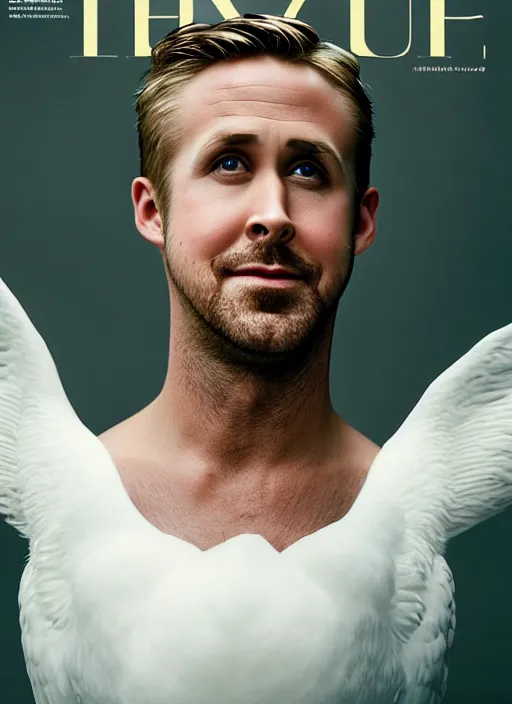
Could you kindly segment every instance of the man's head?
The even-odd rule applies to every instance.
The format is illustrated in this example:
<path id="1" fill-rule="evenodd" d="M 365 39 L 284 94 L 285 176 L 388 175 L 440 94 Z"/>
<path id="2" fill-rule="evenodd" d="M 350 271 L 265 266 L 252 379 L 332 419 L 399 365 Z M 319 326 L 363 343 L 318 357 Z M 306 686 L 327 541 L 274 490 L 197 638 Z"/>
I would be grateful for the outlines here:
<path id="1" fill-rule="evenodd" d="M 153 50 L 152 67 L 137 101 L 142 176 L 134 181 L 133 192 L 137 225 L 142 234 L 161 249 L 172 293 L 174 288 L 184 308 L 230 343 L 247 351 L 267 353 L 284 352 L 300 347 L 331 320 L 350 276 L 354 254 L 366 249 L 374 239 L 378 193 L 368 187 L 373 126 L 371 104 L 359 79 L 358 60 L 343 50 L 320 41 L 312 28 L 299 21 L 273 17 L 251 16 L 210 25 L 189 25 L 167 35 Z M 280 266 L 296 278 L 271 278 Z M 241 267 L 267 267 L 267 272 L 252 271 L 241 277 Z"/>

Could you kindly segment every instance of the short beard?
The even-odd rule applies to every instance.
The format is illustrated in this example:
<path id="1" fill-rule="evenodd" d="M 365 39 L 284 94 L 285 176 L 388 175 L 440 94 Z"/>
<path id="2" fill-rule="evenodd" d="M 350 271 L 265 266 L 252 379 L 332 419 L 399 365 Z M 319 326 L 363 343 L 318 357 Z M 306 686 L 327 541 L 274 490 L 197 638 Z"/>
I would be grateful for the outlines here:
<path id="1" fill-rule="evenodd" d="M 284 363 L 291 368 L 304 363 L 332 330 L 339 301 L 351 277 L 354 260 L 353 238 L 348 247 L 338 285 L 322 299 L 318 287 L 321 271 L 318 265 L 294 254 L 287 246 L 259 244 L 252 248 L 250 254 L 221 256 L 211 263 L 216 282 L 214 290 L 207 292 L 199 279 L 187 279 L 174 256 L 173 250 L 165 248 L 164 263 L 167 274 L 175 288 L 194 330 L 194 337 L 205 351 L 227 361 L 248 367 L 259 366 L 280 368 Z M 243 289 L 242 295 L 225 295 L 226 273 L 245 264 L 277 265 L 289 267 L 299 272 L 303 280 L 297 287 L 279 288 L 252 285 Z"/>

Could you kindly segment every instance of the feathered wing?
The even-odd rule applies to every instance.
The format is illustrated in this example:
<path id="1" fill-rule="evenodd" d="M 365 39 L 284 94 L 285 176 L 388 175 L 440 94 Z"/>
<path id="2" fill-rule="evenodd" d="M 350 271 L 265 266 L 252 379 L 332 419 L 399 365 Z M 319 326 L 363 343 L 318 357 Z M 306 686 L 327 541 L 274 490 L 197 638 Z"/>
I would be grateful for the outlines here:
<path id="1" fill-rule="evenodd" d="M 110 533 L 123 529 L 143 531 L 150 528 L 134 508 L 123 489 L 120 478 L 108 453 L 101 443 L 78 419 L 65 394 L 52 358 L 43 340 L 8 287 L 0 279 L 0 513 L 30 541 L 30 562 L 24 573 L 20 589 L 20 600 L 23 606 L 20 616 L 23 628 L 23 644 L 27 666 L 37 704 L 66 704 L 77 701 L 62 665 L 67 654 L 61 650 L 66 646 L 65 632 L 72 618 L 70 586 L 73 572 L 71 560 L 85 540 L 98 535 L 95 543 L 101 544 Z"/>
<path id="2" fill-rule="evenodd" d="M 20 622 L 22 629 L 22 643 L 26 666 L 36 704 L 76 704 L 77 699 L 67 672 L 62 668 L 63 656 L 62 627 L 55 628 L 41 604 L 41 600 L 34 588 L 34 570 L 31 564 L 28 564 L 23 574 L 20 587 Z"/>
<path id="3" fill-rule="evenodd" d="M 82 424 L 68 400 L 49 350 L 18 301 L 0 278 L 0 512 L 6 516 L 6 520 L 34 543 L 44 535 L 46 542 L 54 544 L 53 535 L 59 534 L 59 542 L 78 540 L 80 535 L 95 529 L 99 534 L 120 523 L 133 527 L 138 515 L 122 489 L 121 480 L 110 456 L 98 438 Z M 73 526 L 73 534 L 63 535 L 54 528 L 60 524 Z M 65 523 L 67 517 L 73 520 Z"/>
<path id="4" fill-rule="evenodd" d="M 392 505 L 402 519 L 403 535 L 401 547 L 396 558 L 396 588 L 392 608 L 394 629 L 402 645 L 402 663 L 408 684 L 407 696 L 402 700 L 406 704 L 438 702 L 445 685 L 441 681 L 444 665 L 435 659 L 436 651 L 448 651 L 454 622 L 453 604 L 446 587 L 450 582 L 439 560 L 449 539 L 503 510 L 512 503 L 512 324 L 487 335 L 431 384 L 401 427 L 384 446 L 372 465 L 365 485 L 352 509 L 361 518 L 371 516 L 369 530 L 383 530 L 381 515 Z"/>
<path id="5" fill-rule="evenodd" d="M 448 659 L 454 636 L 456 622 L 454 594 L 454 582 L 452 574 L 443 556 L 437 555 L 434 559 L 430 578 L 424 592 L 425 613 L 421 623 L 404 646 L 402 654 L 402 664 L 404 676 L 404 683 L 395 704 L 438 704 L 442 699 L 446 691 L 448 671 Z"/>
<path id="6" fill-rule="evenodd" d="M 447 540 L 501 511 L 512 503 L 512 324 L 487 335 L 429 386 L 416 406 L 399 429 L 383 447 L 373 463 L 365 486 L 359 497 L 362 503 L 372 503 L 379 495 L 394 496 L 406 518 L 407 531 L 411 537 L 427 540 L 434 552 L 442 553 Z"/>

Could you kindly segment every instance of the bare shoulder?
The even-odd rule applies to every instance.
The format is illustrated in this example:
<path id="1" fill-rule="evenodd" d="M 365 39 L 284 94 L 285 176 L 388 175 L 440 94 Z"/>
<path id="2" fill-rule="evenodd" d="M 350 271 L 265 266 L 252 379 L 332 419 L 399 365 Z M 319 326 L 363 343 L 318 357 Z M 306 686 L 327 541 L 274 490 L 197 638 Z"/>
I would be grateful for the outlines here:
<path id="1" fill-rule="evenodd" d="M 126 491 L 135 504 L 146 515 L 152 512 L 146 505 L 150 498 L 154 502 L 159 503 L 158 495 L 167 497 L 172 487 L 171 476 L 167 468 L 151 449 L 150 444 L 144 438 L 141 426 L 133 416 L 99 434 L 98 438 L 108 451 L 116 467 Z"/>
<path id="2" fill-rule="evenodd" d="M 344 429 L 343 442 L 345 449 L 345 456 L 350 458 L 350 464 L 359 469 L 365 476 L 374 460 L 380 451 L 380 446 L 351 426 L 346 423 Z"/>
<path id="3" fill-rule="evenodd" d="M 124 483 L 126 475 L 134 463 L 133 460 L 133 451 L 126 441 L 126 437 L 123 431 L 116 428 L 110 428 L 98 436 L 98 438 L 107 450 L 118 471 Z"/>
<path id="4" fill-rule="evenodd" d="M 129 428 L 123 424 L 127 421 L 124 421 L 106 430 L 98 436 L 98 438 L 112 454 L 116 454 L 118 450 L 126 446 L 126 442 L 129 436 Z"/>
<path id="5" fill-rule="evenodd" d="M 140 455 L 143 450 L 148 443 L 144 440 L 147 434 L 146 409 L 142 409 L 133 415 L 121 421 L 98 435 L 98 439 L 102 442 L 113 457 L 118 458 L 136 457 Z"/>
<path id="6" fill-rule="evenodd" d="M 141 468 L 148 469 L 154 465 L 154 461 L 145 447 L 140 426 L 133 415 L 101 433 L 98 437 L 109 453 L 127 490 L 140 481 L 142 476 Z"/>

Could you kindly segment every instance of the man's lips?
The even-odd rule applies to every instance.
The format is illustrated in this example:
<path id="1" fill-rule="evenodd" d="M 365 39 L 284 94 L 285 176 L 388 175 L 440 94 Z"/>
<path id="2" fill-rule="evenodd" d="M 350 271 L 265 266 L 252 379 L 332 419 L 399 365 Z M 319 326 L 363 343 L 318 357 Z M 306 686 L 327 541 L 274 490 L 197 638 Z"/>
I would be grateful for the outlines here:
<path id="1" fill-rule="evenodd" d="M 227 276 L 239 276 L 248 277 L 246 276 L 270 279 L 299 279 L 303 277 L 295 270 L 282 267 L 268 267 L 256 265 L 248 265 L 229 271 Z"/>

